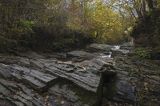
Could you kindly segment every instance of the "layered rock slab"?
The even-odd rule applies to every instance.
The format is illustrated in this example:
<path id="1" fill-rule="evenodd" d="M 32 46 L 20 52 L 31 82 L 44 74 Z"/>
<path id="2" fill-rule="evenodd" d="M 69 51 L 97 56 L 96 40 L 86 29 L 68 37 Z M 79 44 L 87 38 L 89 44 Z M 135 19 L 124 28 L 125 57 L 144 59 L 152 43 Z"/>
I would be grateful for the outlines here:
<path id="1" fill-rule="evenodd" d="M 63 79 L 65 81 L 69 81 L 73 83 L 77 86 L 93 93 L 96 94 L 100 83 L 101 83 L 100 78 L 101 78 L 100 73 L 104 73 L 105 72 L 106 74 L 115 73 L 116 68 L 114 67 L 114 63 L 112 58 L 110 58 L 103 53 L 94 53 L 94 57 L 92 53 L 86 52 L 73 51 L 71 55 L 69 56 L 74 55 L 74 58 L 76 58 L 76 60 L 80 59 L 80 61 L 72 61 L 72 59 L 69 61 L 61 61 L 54 58 L 47 58 L 43 56 L 38 55 L 37 57 L 35 53 L 34 52 L 34 56 L 28 54 L 24 55 L 23 54 L 19 56 L 2 56 L 0 60 L 0 75 L 3 79 L 7 81 L 8 78 L 12 81 L 16 84 L 17 83 L 24 86 L 30 90 L 31 92 L 33 89 L 33 93 L 34 95 L 36 91 L 44 91 L 48 93 L 48 87 L 53 86 L 49 90 L 50 91 L 54 94 L 58 93 L 58 95 L 62 95 L 65 97 L 66 93 L 65 94 L 66 89 L 69 89 L 67 84 L 64 88 L 60 89 L 59 89 L 56 84 L 59 83 L 59 79 Z M 68 98 L 73 102 L 75 101 L 76 102 L 81 100 L 79 98 L 78 100 L 71 90 L 71 94 L 68 94 Z M 118 91 L 125 93 L 120 86 L 124 84 L 122 83 L 121 82 L 119 86 L 118 82 L 117 85 L 119 90 L 114 92 L 120 92 Z M 18 103 L 19 104 L 27 104 L 29 103 L 23 103 L 26 101 L 21 98 L 16 96 L 16 97 L 20 99 Z M 8 85 L 4 84 L 2 84 L 3 92 L 5 88 L 6 89 L 8 90 Z M 119 95 L 115 97 L 118 97 L 118 99 L 113 99 L 117 101 L 121 96 L 125 97 L 123 93 Z M 15 90 L 19 87 L 12 87 L 15 93 Z M 9 96 L 5 96 L 8 97 L 14 100 L 14 98 Z M 34 97 L 32 95 L 28 94 L 30 97 Z M 48 56 L 51 57 L 57 57 L 55 56 Z M 11 93 L 6 93 L 6 95 L 10 94 Z M 26 95 L 24 98 L 28 98 Z M 124 100 L 126 99 L 124 98 L 120 98 Z M 81 53 L 79 54 L 77 56 L 77 53 Z M 84 54 L 89 54 L 85 56 Z M 70 91 L 66 91 L 69 93 L 70 93 Z M 39 97 L 41 97 L 42 96 L 40 94 Z M 131 95 L 129 94 L 125 94 L 126 95 Z M 79 106 L 83 106 L 81 105 L 76 105 Z M 81 59 L 82 57 L 83 59 L 82 61 Z M 109 85 L 107 86 L 111 86 L 113 85 Z M 42 97 L 44 100 L 45 98 Z M 8 100 L 7 98 L 5 101 Z M 81 91 L 76 91 L 79 92 Z"/>

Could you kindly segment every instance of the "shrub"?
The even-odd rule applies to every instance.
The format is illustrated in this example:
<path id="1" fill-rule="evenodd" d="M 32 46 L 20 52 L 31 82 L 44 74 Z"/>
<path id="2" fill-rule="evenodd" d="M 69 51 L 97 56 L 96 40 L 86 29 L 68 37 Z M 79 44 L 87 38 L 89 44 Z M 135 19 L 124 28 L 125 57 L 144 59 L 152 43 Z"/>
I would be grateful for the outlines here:
<path id="1" fill-rule="evenodd" d="M 17 42 L 15 40 L 11 40 L 4 37 L 0 35 L 0 52 L 8 52 L 9 51 L 17 48 Z"/>
<path id="2" fill-rule="evenodd" d="M 136 56 L 143 59 L 147 59 L 151 58 L 150 52 L 151 51 L 145 48 L 136 48 L 135 51 Z"/>
<path id="3" fill-rule="evenodd" d="M 33 26 L 35 25 L 34 21 L 24 20 L 20 20 L 18 23 L 18 25 L 22 28 L 27 31 L 32 31 Z"/>

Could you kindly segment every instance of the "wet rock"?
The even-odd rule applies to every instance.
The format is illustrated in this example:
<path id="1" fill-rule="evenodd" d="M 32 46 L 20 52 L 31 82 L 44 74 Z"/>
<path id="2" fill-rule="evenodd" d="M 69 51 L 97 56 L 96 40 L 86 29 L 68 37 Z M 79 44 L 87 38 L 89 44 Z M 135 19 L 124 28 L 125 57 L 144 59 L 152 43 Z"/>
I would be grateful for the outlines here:
<path id="1" fill-rule="evenodd" d="M 67 55 L 68 54 L 64 53 L 59 52 L 61 53 L 57 52 L 55 53 L 50 54 L 52 53 L 45 53 L 42 55 L 46 58 L 58 59 L 62 59 L 63 60 L 67 59 Z"/>
<path id="2" fill-rule="evenodd" d="M 38 97 L 35 96 L 37 95 L 36 92 L 33 91 L 33 89 L 30 89 L 20 83 L 13 81 L 0 79 L 0 95 L 2 94 L 2 96 L 0 96 L 0 97 L 0 101 L 1 99 L 7 101 L 5 100 L 9 101 L 6 103 L 13 104 L 10 106 L 44 106 L 43 99 L 41 99 L 43 100 L 37 99 L 42 97 L 39 94 Z M 11 105 L 6 105 L 8 106 L 9 106 Z M 1 105 L 4 106 L 5 106 L 5 105 Z"/>
<path id="3" fill-rule="evenodd" d="M 100 76 L 99 74 L 92 73 L 90 70 L 94 68 L 91 66 L 95 66 L 95 64 L 97 64 L 94 70 L 100 70 L 107 61 L 106 62 L 101 59 L 95 60 L 97 59 L 93 59 L 93 60 L 87 62 L 89 62 L 87 65 L 86 61 L 84 64 L 83 62 L 80 64 L 73 63 L 71 64 L 64 62 L 52 62 L 48 61 L 44 62 L 45 67 L 45 71 L 48 73 L 52 74 L 53 75 L 59 76 L 59 77 L 73 82 L 79 86 L 85 89 L 90 91 L 95 92 L 97 91 L 97 87 L 99 86 Z M 110 70 L 105 70 L 108 71 Z M 85 63 L 85 67 L 84 65 Z M 87 66 L 88 65 L 90 66 Z"/>
<path id="4" fill-rule="evenodd" d="M 115 64 L 114 63 L 112 58 L 100 56 L 97 56 L 97 57 L 90 60 L 86 60 L 78 63 L 75 63 L 79 66 L 87 68 L 85 69 L 89 69 L 96 70 L 98 72 L 102 72 L 100 71 L 102 67 L 106 64 L 106 65 L 109 64 L 113 66 L 113 68 Z M 110 71 L 109 69 L 108 71 Z"/>
<path id="5" fill-rule="evenodd" d="M 132 50 L 134 46 L 132 42 L 128 42 L 126 43 L 122 43 L 124 44 L 120 45 L 120 49 L 127 50 Z"/>
<path id="6" fill-rule="evenodd" d="M 108 52 L 112 50 L 112 49 L 115 47 L 110 45 L 104 44 L 92 44 L 88 46 L 88 49 L 91 51 L 97 52 L 100 51 L 108 51 Z"/>
<path id="7" fill-rule="evenodd" d="M 92 106 L 93 102 L 94 104 L 96 100 L 96 94 L 91 92 L 89 92 L 84 89 L 79 88 L 78 86 L 69 81 L 64 80 L 60 80 L 59 82 L 54 85 L 54 86 L 49 89 L 49 92 L 52 94 L 58 95 L 57 96 L 62 98 L 61 102 L 62 101 L 64 101 L 69 103 L 70 101 L 72 104 L 73 105 L 69 104 L 72 106 L 72 105 L 74 106 Z M 67 100 L 68 101 L 63 100 L 62 96 L 63 98 L 64 96 Z M 69 106 L 67 104 L 66 106 Z"/>
<path id="8" fill-rule="evenodd" d="M 104 82 L 103 91 L 103 97 L 106 98 L 111 101 L 124 103 L 135 104 L 136 102 L 136 93 L 135 86 L 132 86 L 128 81 L 122 80 L 111 80 L 108 82 Z"/>
<path id="9" fill-rule="evenodd" d="M 26 68 L 27 67 L 22 67 L 18 65 L 0 65 L 3 66 L 3 70 L 0 71 L 4 77 L 11 77 L 18 81 L 18 80 L 28 84 L 34 88 L 35 89 L 41 90 L 45 88 L 43 87 L 47 87 L 49 83 L 57 79 L 58 78 L 52 75 L 46 74 L 42 72 L 32 69 Z M 8 72 L 5 76 L 6 71 L 8 71 Z"/>
<path id="10" fill-rule="evenodd" d="M 5 99 L 0 99 L 0 106 L 16 106 L 16 105 L 9 101 Z"/>
<path id="11" fill-rule="evenodd" d="M 12 92 L 6 88 L 6 87 L 1 84 L 0 85 L 0 93 L 4 95 L 8 95 Z"/>
<path id="12" fill-rule="evenodd" d="M 32 51 L 27 52 L 23 53 L 16 52 L 17 55 L 24 58 L 35 59 L 41 59 L 46 58 L 44 56 Z"/>
<path id="13" fill-rule="evenodd" d="M 130 51 L 129 50 L 121 49 L 116 50 L 112 49 L 112 54 L 113 56 L 120 55 L 126 55 L 130 53 Z"/>
<path id="14" fill-rule="evenodd" d="M 96 54 L 91 53 L 84 51 L 72 51 L 67 53 L 67 58 L 73 62 L 80 62 L 85 60 L 89 60 L 97 56 Z"/>
<path id="15" fill-rule="evenodd" d="M 73 58 L 83 58 L 82 61 L 76 61 L 76 62 L 72 60 L 68 61 L 61 61 L 55 58 L 57 56 L 42 56 L 38 54 L 32 53 L 28 57 L 26 53 L 19 56 L 9 56 L 5 57 L 5 56 L 1 57 L 0 64 L 0 75 L 2 80 L 0 80 L 0 95 L 2 95 L 3 99 L 9 99 L 10 102 L 18 106 L 44 106 L 48 103 L 52 105 L 57 105 L 57 100 L 61 95 L 62 99 L 58 103 L 58 105 L 75 106 L 91 106 L 87 103 L 95 102 L 96 101 L 95 97 L 99 87 L 101 84 L 101 78 L 103 75 L 106 82 L 107 82 L 107 86 L 112 88 L 115 87 L 116 91 L 109 90 L 114 94 L 110 99 L 114 101 L 125 102 L 130 102 L 134 101 L 134 90 L 133 86 L 129 84 L 127 75 L 129 73 L 125 72 L 118 73 L 118 71 L 123 71 L 116 69 L 114 59 L 108 56 L 109 50 L 113 50 L 114 46 L 109 46 L 101 44 L 95 44 L 101 46 L 99 51 L 103 50 L 106 52 L 98 53 L 94 56 L 94 55 L 88 52 L 82 51 L 76 51 L 70 52 L 66 54 Z M 111 80 L 116 78 L 112 77 L 118 74 L 119 80 L 113 84 L 108 83 Z M 46 97 L 43 97 L 39 91 L 45 91 L 47 95 Z M 61 84 L 60 81 L 61 80 L 66 83 Z M 84 90 L 86 92 L 81 92 Z M 103 95 L 108 96 L 107 94 Z"/>
<path id="16" fill-rule="evenodd" d="M 116 93 L 114 97 L 113 96 L 113 100 L 120 102 L 123 102 L 134 103 L 132 104 L 136 103 L 135 87 L 130 84 L 129 82 L 123 80 L 117 81 L 116 84 Z"/>
<path id="17" fill-rule="evenodd" d="M 56 67 L 52 66 L 51 68 L 51 66 L 46 70 L 49 72 L 54 75 L 56 75 L 60 77 L 73 82 L 79 86 L 87 90 L 94 92 L 96 92 L 97 88 L 99 83 L 100 77 L 96 75 L 89 72 L 88 73 L 86 69 L 85 72 L 86 70 L 85 74 L 81 72 L 77 72 L 69 73 L 62 70 L 64 69 L 57 69 Z"/>
<path id="18" fill-rule="evenodd" d="M 99 71 L 107 62 L 111 61 L 113 61 L 108 58 L 104 58 L 100 57 L 94 58 L 85 63 L 85 61 L 80 64 L 73 63 L 61 62 L 55 59 L 49 59 L 41 58 L 44 56 L 39 56 L 39 55 L 35 57 L 37 58 L 26 60 L 28 59 L 27 57 L 23 57 L 19 58 L 15 57 L 16 62 L 15 60 L 14 62 L 14 57 L 10 57 L 13 58 L 10 60 L 13 60 L 11 64 L 4 65 L 0 65 L 0 67 L 4 68 L 0 72 L 1 72 L 1 76 L 6 77 L 12 77 L 13 80 L 13 77 L 16 81 L 21 82 L 21 81 L 25 84 L 27 84 L 34 89 L 39 90 L 39 91 L 44 90 L 52 83 L 56 81 L 57 77 L 65 79 L 71 81 L 77 85 L 89 91 L 96 92 L 99 85 L 100 78 L 100 74 L 97 73 L 102 73 Z M 95 70 L 97 74 L 91 71 L 91 70 Z M 7 70 L 9 74 L 4 75 Z M 29 61 L 29 66 L 28 63 L 23 60 Z M 105 71 L 109 71 L 111 69 L 109 69 Z M 10 58 L 8 57 L 7 57 L 8 59 Z M 41 59 L 36 59 L 39 58 Z"/>
<path id="19" fill-rule="evenodd" d="M 94 55 L 90 53 L 83 51 L 74 51 L 67 53 L 67 57 L 74 57 L 86 59 L 90 59 L 94 57 Z"/>
<path id="20" fill-rule="evenodd" d="M 57 84 L 57 85 L 54 86 L 50 88 L 50 92 L 55 95 L 60 96 L 65 96 L 65 98 L 68 98 L 66 99 L 72 102 L 76 102 L 80 99 L 79 98 L 76 94 L 76 92 L 74 92 L 70 89 L 68 85 L 64 84 L 61 86 Z"/>
<path id="21" fill-rule="evenodd" d="M 0 77 L 7 79 L 7 78 L 11 78 L 11 74 L 8 67 L 7 68 L 5 64 L 1 64 L 0 62 Z"/>

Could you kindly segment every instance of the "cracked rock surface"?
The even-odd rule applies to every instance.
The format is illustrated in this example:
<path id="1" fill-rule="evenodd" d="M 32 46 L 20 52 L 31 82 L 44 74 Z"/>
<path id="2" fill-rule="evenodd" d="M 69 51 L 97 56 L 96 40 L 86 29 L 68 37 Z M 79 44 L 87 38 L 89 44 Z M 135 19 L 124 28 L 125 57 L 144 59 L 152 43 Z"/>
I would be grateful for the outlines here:
<path id="1" fill-rule="evenodd" d="M 97 44 L 92 44 L 89 49 L 76 51 L 72 51 L 68 53 L 61 53 L 43 54 L 33 52 L 23 53 L 18 53 L 15 55 L 0 54 L 0 106 L 91 106 L 96 105 L 97 100 L 99 97 L 98 92 L 100 87 L 104 88 L 103 89 L 102 94 L 102 105 L 117 106 L 140 106 L 147 101 L 152 101 L 154 106 L 158 106 L 159 102 L 159 87 L 160 83 L 159 77 L 157 73 L 159 69 L 158 63 L 153 63 L 151 67 L 150 62 L 135 61 L 135 59 L 128 57 L 127 53 L 114 46 Z M 102 87 L 101 77 L 102 73 L 105 75 Z M 140 69 L 137 68 L 137 64 L 141 65 Z M 112 77 L 111 75 L 116 73 L 116 77 Z M 115 55 L 111 56 L 111 52 Z M 147 106 L 152 106 L 152 105 L 144 105 Z M 153 86 L 149 86 L 150 83 Z M 140 70 L 141 73 L 137 72 Z M 145 93 L 141 92 L 145 91 Z M 148 96 L 148 98 L 144 97 Z M 130 51 L 130 49 L 127 50 Z"/>

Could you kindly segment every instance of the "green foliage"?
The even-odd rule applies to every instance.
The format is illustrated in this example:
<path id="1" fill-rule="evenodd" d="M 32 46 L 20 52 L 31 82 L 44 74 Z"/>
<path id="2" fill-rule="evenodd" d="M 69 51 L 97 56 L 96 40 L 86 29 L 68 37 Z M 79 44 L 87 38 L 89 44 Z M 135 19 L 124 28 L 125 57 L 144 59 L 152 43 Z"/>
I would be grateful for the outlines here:
<path id="1" fill-rule="evenodd" d="M 35 25 L 34 21 L 24 20 L 20 20 L 18 23 L 19 27 L 24 28 L 24 30 L 28 30 L 32 31 L 33 26 Z"/>
<path id="2" fill-rule="evenodd" d="M 145 48 L 136 48 L 135 51 L 136 56 L 143 59 L 147 59 L 151 58 L 150 51 Z"/>
<path id="3" fill-rule="evenodd" d="M 158 8 L 160 8 L 160 0 L 157 0 Z"/>
<path id="4" fill-rule="evenodd" d="M 84 31 L 91 34 L 89 35 L 98 42 L 110 43 L 110 42 L 114 43 L 122 40 L 127 37 L 129 37 L 124 35 L 124 31 L 129 27 L 130 27 L 132 22 L 133 22 L 133 19 L 127 16 L 127 18 L 125 18 L 125 16 L 121 16 L 121 14 L 117 11 L 114 10 L 111 5 L 99 0 L 90 1 L 84 0 L 83 3 L 84 8 L 83 6 L 82 8 L 80 4 L 79 5 L 79 1 L 75 0 L 71 5 L 70 3 L 69 14 L 69 18 L 66 24 L 67 26 L 68 27 L 74 30 L 79 30 Z M 112 2 L 116 2 L 113 0 L 109 1 Z M 125 22 L 124 17 L 126 20 Z M 79 13 L 80 15 L 77 14 Z"/>
<path id="5" fill-rule="evenodd" d="M 9 51 L 15 49 L 16 49 L 17 46 L 17 42 L 15 40 L 11 40 L 3 37 L 4 36 L 0 36 L 0 52 L 4 52 Z"/>
<path id="6" fill-rule="evenodd" d="M 34 49 L 40 47 L 48 49 L 62 48 L 73 47 L 79 47 L 93 41 L 100 42 L 116 42 L 124 39 L 124 32 L 130 25 L 130 20 L 123 20 L 131 18 L 127 15 L 121 15 L 121 13 L 112 8 L 112 6 L 99 0 L 59 0 L 29 0 L 25 1 L 21 0 L 12 1 L 0 0 L 0 33 L 3 33 L 3 37 L 9 39 L 17 41 L 20 46 L 22 46 Z M 118 0 L 110 0 L 114 2 Z"/>
<path id="7" fill-rule="evenodd" d="M 32 32 L 33 34 L 33 28 L 35 25 L 36 24 L 32 21 L 25 20 L 21 20 L 19 21 L 14 25 L 16 26 L 14 26 L 9 29 L 10 30 L 10 34 L 12 34 L 16 36 L 14 37 L 18 37 L 18 38 L 22 36 L 27 36 L 31 34 Z"/>
<path id="8" fill-rule="evenodd" d="M 108 39 L 110 40 L 119 39 L 122 34 L 123 30 L 123 28 L 120 16 L 119 14 L 106 6 L 106 4 L 101 3 L 103 2 L 97 1 L 95 5 L 95 7 L 94 11 L 91 11 L 90 15 L 90 19 L 92 27 L 91 28 L 93 31 L 94 36 L 98 39 L 101 40 L 107 41 Z"/>
<path id="9" fill-rule="evenodd" d="M 153 49 L 151 50 L 156 52 L 160 46 L 160 35 L 159 37 L 160 33 L 160 11 L 159 9 L 155 9 L 155 10 L 150 12 L 150 13 L 146 15 L 145 20 L 140 20 L 137 25 L 137 27 L 136 25 L 132 33 L 132 34 L 135 40 L 135 45 L 138 46 L 149 47 Z"/>

